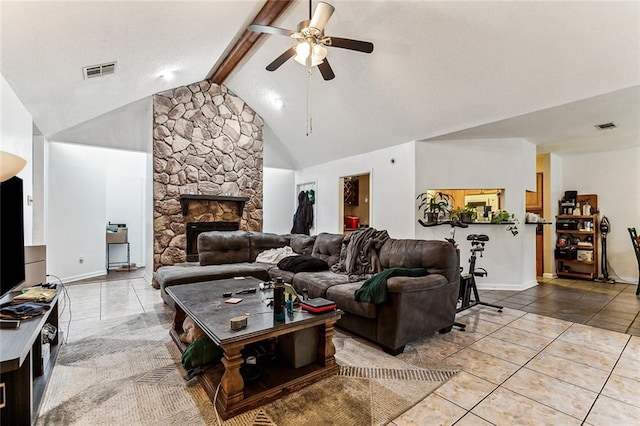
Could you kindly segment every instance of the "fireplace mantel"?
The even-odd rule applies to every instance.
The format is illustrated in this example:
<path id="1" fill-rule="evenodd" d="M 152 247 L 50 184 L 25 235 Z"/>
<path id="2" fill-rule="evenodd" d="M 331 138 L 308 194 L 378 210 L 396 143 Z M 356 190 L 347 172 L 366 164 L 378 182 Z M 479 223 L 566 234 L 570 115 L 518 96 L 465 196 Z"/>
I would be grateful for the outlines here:
<path id="1" fill-rule="evenodd" d="M 241 217 L 243 211 L 245 202 L 249 200 L 249 197 L 226 196 L 211 195 L 195 194 L 180 194 L 180 200 L 182 211 L 183 216 L 186 216 L 188 213 L 188 206 L 190 201 L 206 201 L 229 202 L 233 202 L 237 203 L 238 207 L 238 212 Z"/>

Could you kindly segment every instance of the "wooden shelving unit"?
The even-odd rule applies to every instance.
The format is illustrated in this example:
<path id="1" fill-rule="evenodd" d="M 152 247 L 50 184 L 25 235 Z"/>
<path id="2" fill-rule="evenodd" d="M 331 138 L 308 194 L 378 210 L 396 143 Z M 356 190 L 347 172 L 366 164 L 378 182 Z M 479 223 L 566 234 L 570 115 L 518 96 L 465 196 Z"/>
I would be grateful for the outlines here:
<path id="1" fill-rule="evenodd" d="M 599 236 L 597 206 L 597 195 L 593 194 L 577 195 L 577 203 L 583 206 L 585 201 L 589 202 L 593 214 L 587 215 L 572 215 L 566 214 L 556 216 L 556 233 L 557 241 L 555 254 L 556 264 L 556 274 L 560 277 L 577 278 L 591 280 L 598 278 L 598 240 Z M 561 240 L 567 243 L 562 245 Z"/>

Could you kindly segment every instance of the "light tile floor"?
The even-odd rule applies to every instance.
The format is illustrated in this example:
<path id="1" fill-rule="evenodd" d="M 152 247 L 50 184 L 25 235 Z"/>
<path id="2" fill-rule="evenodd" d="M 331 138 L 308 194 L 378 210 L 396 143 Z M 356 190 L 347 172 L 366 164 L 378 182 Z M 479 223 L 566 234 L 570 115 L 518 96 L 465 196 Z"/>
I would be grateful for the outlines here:
<path id="1" fill-rule="evenodd" d="M 534 425 L 542 424 L 565 425 L 625 425 L 640 424 L 640 337 L 507 308 L 501 313 L 490 307 L 475 307 L 456 318 L 467 325 L 466 332 L 452 330 L 453 336 L 472 335 L 473 342 L 448 335 L 436 335 L 432 337 L 434 343 L 448 342 L 451 346 L 451 353 L 443 358 L 443 362 L 457 366 L 464 370 L 405 413 L 393 421 L 392 425 Z M 444 349 L 439 343 L 438 350 L 442 354 Z"/>
<path id="2" fill-rule="evenodd" d="M 465 332 L 456 330 L 444 335 L 437 334 L 429 338 L 430 361 L 439 361 L 461 368 L 461 372 L 390 424 L 395 426 L 416 425 L 537 425 L 542 424 L 565 425 L 626 425 L 639 424 L 640 414 L 640 337 L 604 329 L 507 307 L 500 313 L 489 307 L 475 307 L 458 315 L 457 320 L 468 325 Z M 119 319 L 143 312 L 154 312 L 165 318 L 170 311 L 163 303 L 158 292 L 142 278 L 101 280 L 66 286 L 71 308 L 70 314 L 68 300 L 60 315 L 60 326 L 70 341 L 81 338 L 99 321 Z M 537 291 L 548 296 L 555 291 L 561 294 L 570 283 L 554 283 L 539 286 Z M 498 301 L 517 296 L 516 292 L 484 292 L 480 298 Z M 589 296 L 588 289 L 572 294 L 581 298 Z M 634 305 L 632 298 L 620 305 Z M 527 306 L 536 301 L 525 299 Z M 605 308 L 605 303 L 591 317 Z M 621 287 L 614 292 L 625 292 Z"/>

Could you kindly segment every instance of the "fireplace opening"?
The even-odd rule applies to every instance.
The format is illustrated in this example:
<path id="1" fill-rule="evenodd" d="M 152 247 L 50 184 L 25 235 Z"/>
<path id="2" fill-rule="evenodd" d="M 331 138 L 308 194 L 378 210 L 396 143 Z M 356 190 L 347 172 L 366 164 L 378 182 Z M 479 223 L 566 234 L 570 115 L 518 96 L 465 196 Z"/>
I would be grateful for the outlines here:
<path id="1" fill-rule="evenodd" d="M 239 230 L 239 222 L 229 222 L 217 221 L 215 222 L 188 222 L 186 226 L 186 260 L 189 262 L 196 262 L 199 260 L 197 244 L 198 236 L 201 232 L 216 231 L 234 231 Z"/>

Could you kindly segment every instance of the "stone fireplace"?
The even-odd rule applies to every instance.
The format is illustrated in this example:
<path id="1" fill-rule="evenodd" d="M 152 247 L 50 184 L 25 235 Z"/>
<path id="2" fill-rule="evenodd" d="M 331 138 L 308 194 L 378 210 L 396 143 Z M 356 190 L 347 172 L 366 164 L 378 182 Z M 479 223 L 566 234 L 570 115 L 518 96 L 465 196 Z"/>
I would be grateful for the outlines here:
<path id="1" fill-rule="evenodd" d="M 239 230 L 247 197 L 217 196 L 184 194 L 179 197 L 186 228 L 186 244 L 185 242 L 186 260 L 189 262 L 198 262 L 198 257 L 197 238 L 200 233 L 210 231 L 230 231 Z"/>
<path id="2" fill-rule="evenodd" d="M 241 99 L 222 85 L 202 81 L 186 86 L 182 86 L 154 95 L 153 126 L 154 270 L 161 266 L 185 262 L 188 255 L 194 260 L 194 255 L 188 247 L 197 239 L 196 230 L 217 227 L 262 231 L 263 141 L 263 122 L 260 116 Z M 192 234 L 188 233 L 189 226 L 196 223 Z"/>

